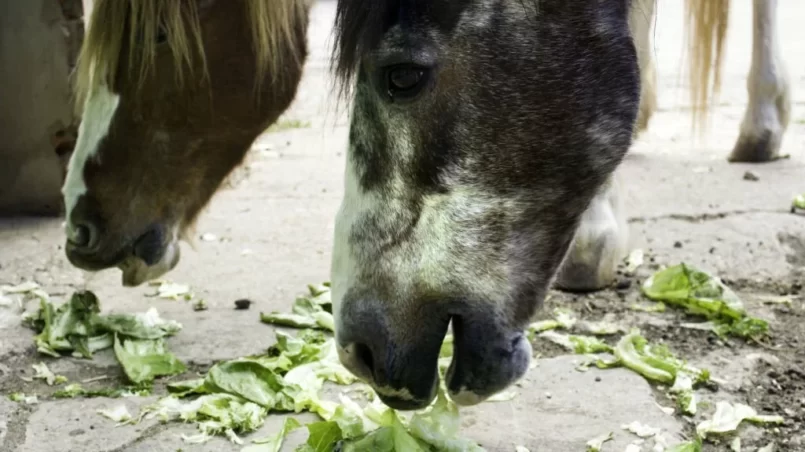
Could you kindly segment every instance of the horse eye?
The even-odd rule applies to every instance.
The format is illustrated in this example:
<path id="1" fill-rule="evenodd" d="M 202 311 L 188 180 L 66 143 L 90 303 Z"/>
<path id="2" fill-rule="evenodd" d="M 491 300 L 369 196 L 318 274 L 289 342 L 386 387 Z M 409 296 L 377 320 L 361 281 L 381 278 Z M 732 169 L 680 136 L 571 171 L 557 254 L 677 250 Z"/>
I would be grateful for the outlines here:
<path id="1" fill-rule="evenodd" d="M 389 75 L 390 88 L 397 90 L 407 90 L 412 88 L 420 82 L 424 75 L 424 70 L 411 68 L 399 68 L 391 71 Z"/>
<path id="2" fill-rule="evenodd" d="M 387 89 L 389 97 L 393 101 L 398 101 L 411 100 L 419 94 L 426 84 L 429 71 L 425 68 L 407 65 L 401 65 L 387 70 Z"/>

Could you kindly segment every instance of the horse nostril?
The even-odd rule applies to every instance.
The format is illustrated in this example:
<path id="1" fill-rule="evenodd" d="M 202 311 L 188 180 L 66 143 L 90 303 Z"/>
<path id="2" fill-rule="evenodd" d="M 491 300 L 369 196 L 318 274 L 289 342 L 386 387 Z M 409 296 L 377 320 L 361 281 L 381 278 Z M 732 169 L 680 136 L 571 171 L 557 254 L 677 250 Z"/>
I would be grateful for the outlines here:
<path id="1" fill-rule="evenodd" d="M 362 343 L 354 342 L 343 348 L 346 353 L 342 358 L 342 361 L 352 373 L 364 380 L 375 380 L 377 378 L 372 351 L 368 346 Z"/>
<path id="2" fill-rule="evenodd" d="M 89 225 L 84 224 L 80 224 L 72 227 L 68 238 L 71 244 L 80 248 L 90 248 L 93 243 L 94 235 L 94 228 Z"/>
<path id="3" fill-rule="evenodd" d="M 361 343 L 357 343 L 354 347 L 356 357 L 360 365 L 364 366 L 370 374 L 374 375 L 374 362 L 372 353 L 370 348 L 366 345 Z"/>
<path id="4" fill-rule="evenodd" d="M 154 265 L 162 259 L 164 252 L 165 232 L 163 228 L 159 226 L 153 226 L 145 233 L 134 243 L 133 254 L 144 261 L 148 265 Z"/>

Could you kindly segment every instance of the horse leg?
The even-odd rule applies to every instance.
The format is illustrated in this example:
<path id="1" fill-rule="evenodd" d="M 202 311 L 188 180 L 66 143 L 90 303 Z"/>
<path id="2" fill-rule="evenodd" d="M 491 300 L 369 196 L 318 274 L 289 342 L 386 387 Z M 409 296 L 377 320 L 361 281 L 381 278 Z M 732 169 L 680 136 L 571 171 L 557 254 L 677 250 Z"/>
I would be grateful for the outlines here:
<path id="1" fill-rule="evenodd" d="M 628 241 L 628 226 L 623 205 L 619 172 L 616 170 L 605 185 L 601 187 L 583 215 L 572 244 L 557 274 L 555 285 L 558 289 L 569 291 L 591 291 L 603 289 L 612 283 L 618 266 L 627 253 Z M 657 96 L 656 92 L 657 78 L 653 56 L 652 33 L 655 16 L 655 0 L 636 0 L 632 3 L 629 20 L 640 69 L 641 88 L 639 110 L 634 130 L 635 136 L 646 130 L 651 118 L 657 109 Z"/>
<path id="2" fill-rule="evenodd" d="M 583 215 L 572 244 L 558 273 L 556 283 L 557 288 L 568 291 L 591 291 L 603 289 L 613 282 L 618 265 L 627 254 L 628 240 L 628 228 L 622 198 L 621 187 L 617 171 L 595 196 Z"/>
<path id="3" fill-rule="evenodd" d="M 657 96 L 656 92 L 657 78 L 655 65 L 653 57 L 652 32 L 655 15 L 655 0 L 637 0 L 632 4 L 629 21 L 637 53 L 640 70 L 641 87 L 639 111 L 636 125 L 634 131 L 635 136 L 647 129 L 651 118 L 657 109 Z"/>
<path id="4" fill-rule="evenodd" d="M 752 61 L 747 83 L 749 101 L 741 126 L 740 135 L 729 158 L 730 162 L 765 162 L 777 159 L 781 142 L 790 119 L 791 102 L 789 88 L 789 78 L 780 50 L 776 19 L 777 0 L 753 0 L 753 44 Z"/>

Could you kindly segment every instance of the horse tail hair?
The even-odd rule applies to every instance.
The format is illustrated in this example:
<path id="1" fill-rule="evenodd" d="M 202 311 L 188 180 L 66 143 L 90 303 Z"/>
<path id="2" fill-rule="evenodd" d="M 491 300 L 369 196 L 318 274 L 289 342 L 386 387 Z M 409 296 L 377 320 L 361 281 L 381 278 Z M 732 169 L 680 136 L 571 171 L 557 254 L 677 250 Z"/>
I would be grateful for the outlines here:
<path id="1" fill-rule="evenodd" d="M 688 52 L 690 100 L 692 111 L 692 130 L 702 132 L 706 129 L 707 121 L 707 114 L 712 100 L 718 96 L 720 90 L 724 49 L 729 17 L 730 0 L 685 0 L 685 40 Z"/>

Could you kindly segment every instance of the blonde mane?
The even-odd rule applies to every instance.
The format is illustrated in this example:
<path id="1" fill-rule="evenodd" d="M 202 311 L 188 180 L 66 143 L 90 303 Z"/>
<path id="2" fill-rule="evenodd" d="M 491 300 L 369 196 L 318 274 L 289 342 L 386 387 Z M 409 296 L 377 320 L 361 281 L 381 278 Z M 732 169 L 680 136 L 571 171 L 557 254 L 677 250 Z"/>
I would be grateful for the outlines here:
<path id="1" fill-rule="evenodd" d="M 193 71 L 192 57 L 194 52 L 201 57 L 206 76 L 206 62 L 201 36 L 197 0 L 97 0 L 94 4 L 74 76 L 76 103 L 79 114 L 88 95 L 100 85 L 111 85 L 117 74 L 120 58 L 128 58 L 129 68 L 138 74 L 137 79 L 141 83 L 152 66 L 157 52 L 157 37 L 164 32 L 175 63 L 177 81 L 182 84 L 186 70 Z M 270 73 L 275 80 L 281 81 L 283 69 L 287 64 L 301 64 L 301 55 L 293 54 L 293 61 L 286 61 L 288 43 L 296 40 L 296 28 L 306 17 L 309 0 L 245 0 L 256 59 L 258 84 Z M 129 55 L 121 55 L 127 46 Z"/>

